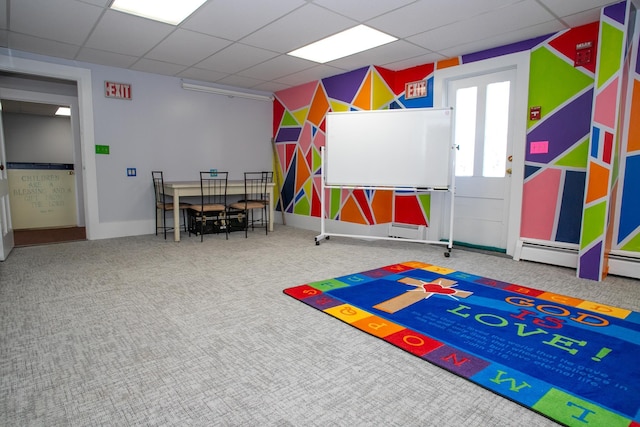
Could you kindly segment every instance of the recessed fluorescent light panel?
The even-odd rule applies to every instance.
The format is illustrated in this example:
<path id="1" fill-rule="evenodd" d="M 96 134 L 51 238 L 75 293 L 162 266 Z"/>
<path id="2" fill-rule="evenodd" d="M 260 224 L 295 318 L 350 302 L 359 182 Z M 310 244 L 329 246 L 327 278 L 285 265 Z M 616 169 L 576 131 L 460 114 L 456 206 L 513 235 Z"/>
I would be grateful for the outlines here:
<path id="1" fill-rule="evenodd" d="M 331 61 L 357 53 L 395 41 L 397 38 L 363 25 L 357 26 L 311 44 L 288 53 L 290 55 L 320 63 L 325 63 Z"/>
<path id="2" fill-rule="evenodd" d="M 69 116 L 71 115 L 69 107 L 59 107 L 56 112 L 55 115 L 58 116 Z"/>
<path id="3" fill-rule="evenodd" d="M 201 6 L 207 0 L 114 0 L 111 6 L 112 9 L 166 23 L 173 25 L 177 25 L 185 19 Z"/>

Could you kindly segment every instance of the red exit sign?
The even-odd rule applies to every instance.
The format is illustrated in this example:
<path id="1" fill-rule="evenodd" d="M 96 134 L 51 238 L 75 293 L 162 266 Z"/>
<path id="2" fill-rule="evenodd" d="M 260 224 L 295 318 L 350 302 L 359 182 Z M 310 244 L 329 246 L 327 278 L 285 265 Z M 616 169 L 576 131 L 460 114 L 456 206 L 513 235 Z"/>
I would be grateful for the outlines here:
<path id="1" fill-rule="evenodd" d="M 131 100 L 131 86 L 130 84 L 105 81 L 105 96 L 107 97 L 114 98 Z"/>
<path id="2" fill-rule="evenodd" d="M 405 99 L 409 99 L 425 97 L 427 96 L 427 83 L 424 79 L 420 81 L 410 82 L 405 84 Z"/>

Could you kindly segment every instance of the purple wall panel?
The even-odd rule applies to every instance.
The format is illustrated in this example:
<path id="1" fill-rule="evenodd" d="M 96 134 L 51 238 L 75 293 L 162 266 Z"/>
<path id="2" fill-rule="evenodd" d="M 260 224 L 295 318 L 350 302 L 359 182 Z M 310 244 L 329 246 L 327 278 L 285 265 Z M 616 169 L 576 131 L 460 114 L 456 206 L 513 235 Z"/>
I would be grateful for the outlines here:
<path id="1" fill-rule="evenodd" d="M 548 163 L 559 155 L 590 132 L 592 99 L 593 99 L 593 90 L 589 90 L 557 112 L 550 116 L 536 128 L 527 134 L 527 146 L 526 161 L 530 161 L 540 163 Z M 529 149 L 531 141 L 549 141 L 548 153 L 538 154 L 531 154 Z"/>
<path id="2" fill-rule="evenodd" d="M 348 103 L 351 103 L 357 92 L 369 69 L 369 67 L 365 67 L 350 72 L 323 79 L 322 83 L 325 89 L 327 96 L 334 99 Z"/>
<path id="3" fill-rule="evenodd" d="M 543 42 L 554 34 L 551 34 L 511 44 L 478 52 L 466 55 L 462 55 L 462 63 L 468 63 L 496 57 L 508 54 L 529 50 Z"/>
<path id="4" fill-rule="evenodd" d="M 604 8 L 604 15 L 608 16 L 623 25 L 625 21 L 626 7 L 626 0 L 621 2 Z"/>

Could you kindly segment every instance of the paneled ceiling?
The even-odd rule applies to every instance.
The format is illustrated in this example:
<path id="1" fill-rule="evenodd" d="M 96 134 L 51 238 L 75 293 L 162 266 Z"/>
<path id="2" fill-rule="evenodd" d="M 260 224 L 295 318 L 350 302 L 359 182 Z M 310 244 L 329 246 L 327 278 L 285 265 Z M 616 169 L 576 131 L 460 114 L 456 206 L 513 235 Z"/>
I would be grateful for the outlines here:
<path id="1" fill-rule="evenodd" d="M 602 7 L 612 0 L 209 0 L 177 27 L 126 14 L 109 9 L 110 0 L 0 0 L 0 47 L 73 60 L 177 77 L 269 93 L 370 65 L 377 65 L 397 70 L 516 42 L 597 21 Z M 397 41 L 368 51 L 324 64 L 320 64 L 286 55 L 290 51 L 358 24 L 365 24 L 397 37 Z"/>

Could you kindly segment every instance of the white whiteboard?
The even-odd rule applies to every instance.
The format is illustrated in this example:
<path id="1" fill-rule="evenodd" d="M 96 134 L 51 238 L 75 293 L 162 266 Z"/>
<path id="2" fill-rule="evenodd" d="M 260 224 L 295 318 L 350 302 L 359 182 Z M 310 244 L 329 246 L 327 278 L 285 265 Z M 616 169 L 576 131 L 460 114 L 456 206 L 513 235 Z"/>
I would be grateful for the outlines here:
<path id="1" fill-rule="evenodd" d="M 450 186 L 452 166 L 452 125 L 453 115 L 451 109 L 419 108 L 421 109 L 404 109 L 344 112 L 331 112 L 327 114 L 324 170 L 326 186 L 334 186 L 411 187 L 446 189 Z"/>

